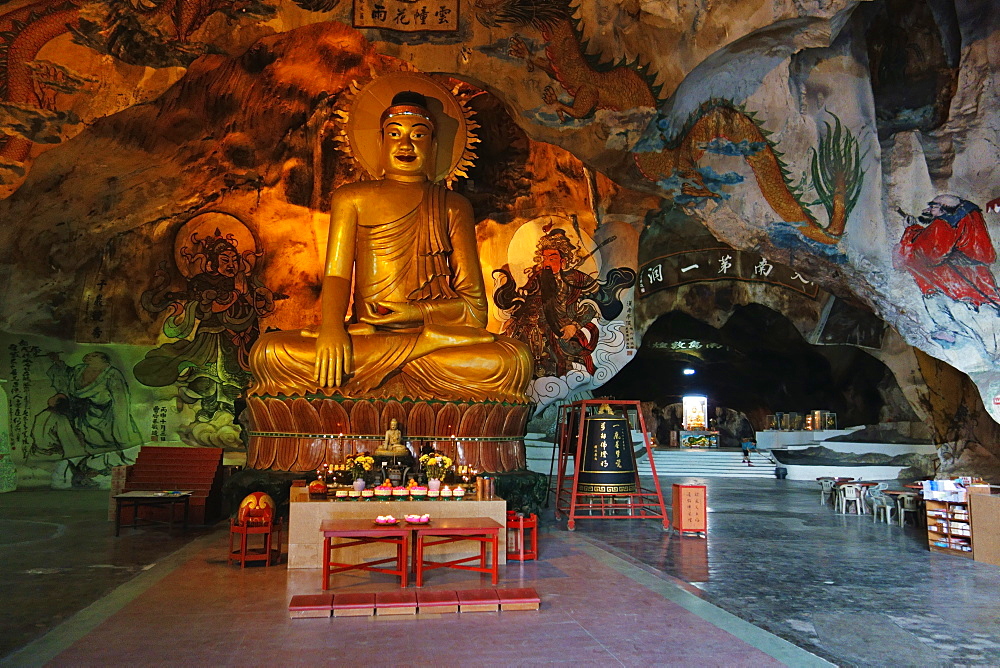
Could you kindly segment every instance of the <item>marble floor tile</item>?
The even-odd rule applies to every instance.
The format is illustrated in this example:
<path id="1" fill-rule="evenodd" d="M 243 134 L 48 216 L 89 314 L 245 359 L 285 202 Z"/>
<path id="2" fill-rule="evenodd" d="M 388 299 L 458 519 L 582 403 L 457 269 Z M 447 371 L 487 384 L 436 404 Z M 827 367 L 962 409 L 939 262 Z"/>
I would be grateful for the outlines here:
<path id="1" fill-rule="evenodd" d="M 443 662 L 482 665 L 568 664 L 610 666 L 688 665 L 707 666 L 823 665 L 866 666 L 1000 665 L 1000 569 L 961 558 L 929 553 L 922 529 L 874 523 L 870 516 L 843 516 L 820 504 L 815 483 L 765 479 L 662 479 L 668 500 L 671 482 L 707 485 L 710 527 L 706 538 L 678 537 L 651 520 L 580 520 L 574 533 L 545 512 L 540 533 L 540 560 L 503 566 L 499 586 L 533 586 L 543 598 L 540 611 L 289 620 L 286 607 L 292 595 L 320 592 L 320 571 L 256 566 L 243 569 L 225 564 L 226 528 L 200 528 L 185 537 L 144 530 L 113 539 L 106 520 L 106 498 L 83 496 L 80 506 L 66 511 L 52 497 L 0 497 L 0 553 L 7 567 L 0 575 L 0 662 L 11 665 L 96 666 L 118 665 L 177 666 L 317 665 L 336 662 L 351 665 L 423 665 Z M 335 591 L 386 591 L 399 586 L 392 576 L 353 572 L 330 579 Z M 472 572 L 436 571 L 427 588 L 455 589 L 489 586 L 488 578 Z"/>

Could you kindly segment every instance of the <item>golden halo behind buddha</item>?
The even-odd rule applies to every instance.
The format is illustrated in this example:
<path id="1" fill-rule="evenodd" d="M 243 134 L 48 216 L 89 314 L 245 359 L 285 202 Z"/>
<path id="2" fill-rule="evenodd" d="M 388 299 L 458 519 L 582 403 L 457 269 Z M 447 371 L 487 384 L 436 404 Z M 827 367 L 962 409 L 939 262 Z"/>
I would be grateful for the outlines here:
<path id="1" fill-rule="evenodd" d="M 398 72 L 380 76 L 361 87 L 354 95 L 347 112 L 345 135 L 352 155 L 369 174 L 377 178 L 382 175 L 379 162 L 382 112 L 391 105 L 393 97 L 401 91 L 412 91 L 424 95 L 435 124 L 437 150 L 433 173 L 428 177 L 433 181 L 445 181 L 450 184 L 455 178 L 467 175 L 465 170 L 471 166 L 474 156 L 471 146 L 479 141 L 473 131 L 479 126 L 470 119 L 471 112 L 465 108 L 451 91 L 427 75 L 413 72 Z"/>

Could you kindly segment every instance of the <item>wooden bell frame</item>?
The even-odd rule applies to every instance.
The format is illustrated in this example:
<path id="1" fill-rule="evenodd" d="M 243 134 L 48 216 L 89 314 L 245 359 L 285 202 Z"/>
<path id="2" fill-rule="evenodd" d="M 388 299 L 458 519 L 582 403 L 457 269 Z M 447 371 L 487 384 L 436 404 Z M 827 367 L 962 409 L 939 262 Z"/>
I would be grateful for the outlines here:
<path id="1" fill-rule="evenodd" d="M 574 531 L 577 519 L 661 519 L 665 531 L 670 529 L 670 521 L 665 508 L 661 487 L 652 454 L 652 444 L 641 410 L 640 402 L 635 400 L 588 399 L 560 406 L 556 436 L 558 464 L 555 492 L 555 515 L 558 520 L 566 516 L 568 530 Z M 578 491 L 579 467 L 585 447 L 585 419 L 596 414 L 602 406 L 610 406 L 612 410 L 623 413 L 631 428 L 630 410 L 635 412 L 643 437 L 654 483 L 654 489 L 642 488 L 637 469 L 635 473 L 635 493 L 582 493 Z"/>

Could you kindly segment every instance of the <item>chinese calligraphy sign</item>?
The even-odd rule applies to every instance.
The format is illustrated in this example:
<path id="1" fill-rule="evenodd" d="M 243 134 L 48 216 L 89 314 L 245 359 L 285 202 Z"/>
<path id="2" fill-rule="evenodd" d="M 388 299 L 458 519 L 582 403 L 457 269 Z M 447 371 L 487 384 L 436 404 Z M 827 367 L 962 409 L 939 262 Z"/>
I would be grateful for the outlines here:
<path id="1" fill-rule="evenodd" d="M 406 32 L 423 32 L 440 31 L 453 32 L 458 30 L 459 5 L 457 0 L 354 0 L 353 27 L 360 28 L 378 28 Z"/>
<path id="2" fill-rule="evenodd" d="M 657 291 L 697 282 L 731 280 L 767 283 L 793 290 L 814 299 L 819 291 L 818 285 L 792 268 L 773 262 L 766 257 L 756 253 L 725 248 L 716 248 L 681 252 L 661 257 L 646 263 L 640 269 L 638 275 L 638 294 L 641 299 Z"/>

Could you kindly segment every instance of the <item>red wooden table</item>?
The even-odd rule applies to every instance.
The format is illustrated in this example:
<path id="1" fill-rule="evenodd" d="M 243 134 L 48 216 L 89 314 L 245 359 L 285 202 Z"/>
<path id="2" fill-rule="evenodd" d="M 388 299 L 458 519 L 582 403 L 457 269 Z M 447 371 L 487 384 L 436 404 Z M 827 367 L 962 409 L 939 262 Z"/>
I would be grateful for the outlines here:
<path id="1" fill-rule="evenodd" d="M 329 578 L 330 574 L 353 570 L 361 570 L 385 573 L 400 576 L 402 588 L 407 586 L 409 536 L 414 527 L 401 522 L 396 525 L 380 525 L 369 519 L 330 519 L 322 522 L 320 529 L 324 535 L 323 552 L 323 590 L 329 589 Z M 333 550 L 373 543 L 384 543 L 396 545 L 396 553 L 394 557 L 357 564 L 333 562 Z M 381 568 L 379 564 L 395 563 L 395 568 Z M 345 538 L 348 542 L 333 542 L 332 538 Z"/>
<path id="2" fill-rule="evenodd" d="M 491 573 L 493 586 L 498 583 L 498 535 L 502 525 L 489 518 L 434 519 L 427 525 L 414 525 L 416 536 L 416 549 L 414 561 L 416 576 L 416 586 L 422 586 L 424 571 L 440 568 L 448 568 Z M 477 541 L 480 545 L 479 555 L 439 562 L 424 561 L 423 554 L 425 548 L 461 541 Z M 487 545 L 491 547 L 490 564 L 487 564 Z M 475 560 L 479 561 L 478 567 L 467 563 Z"/>

